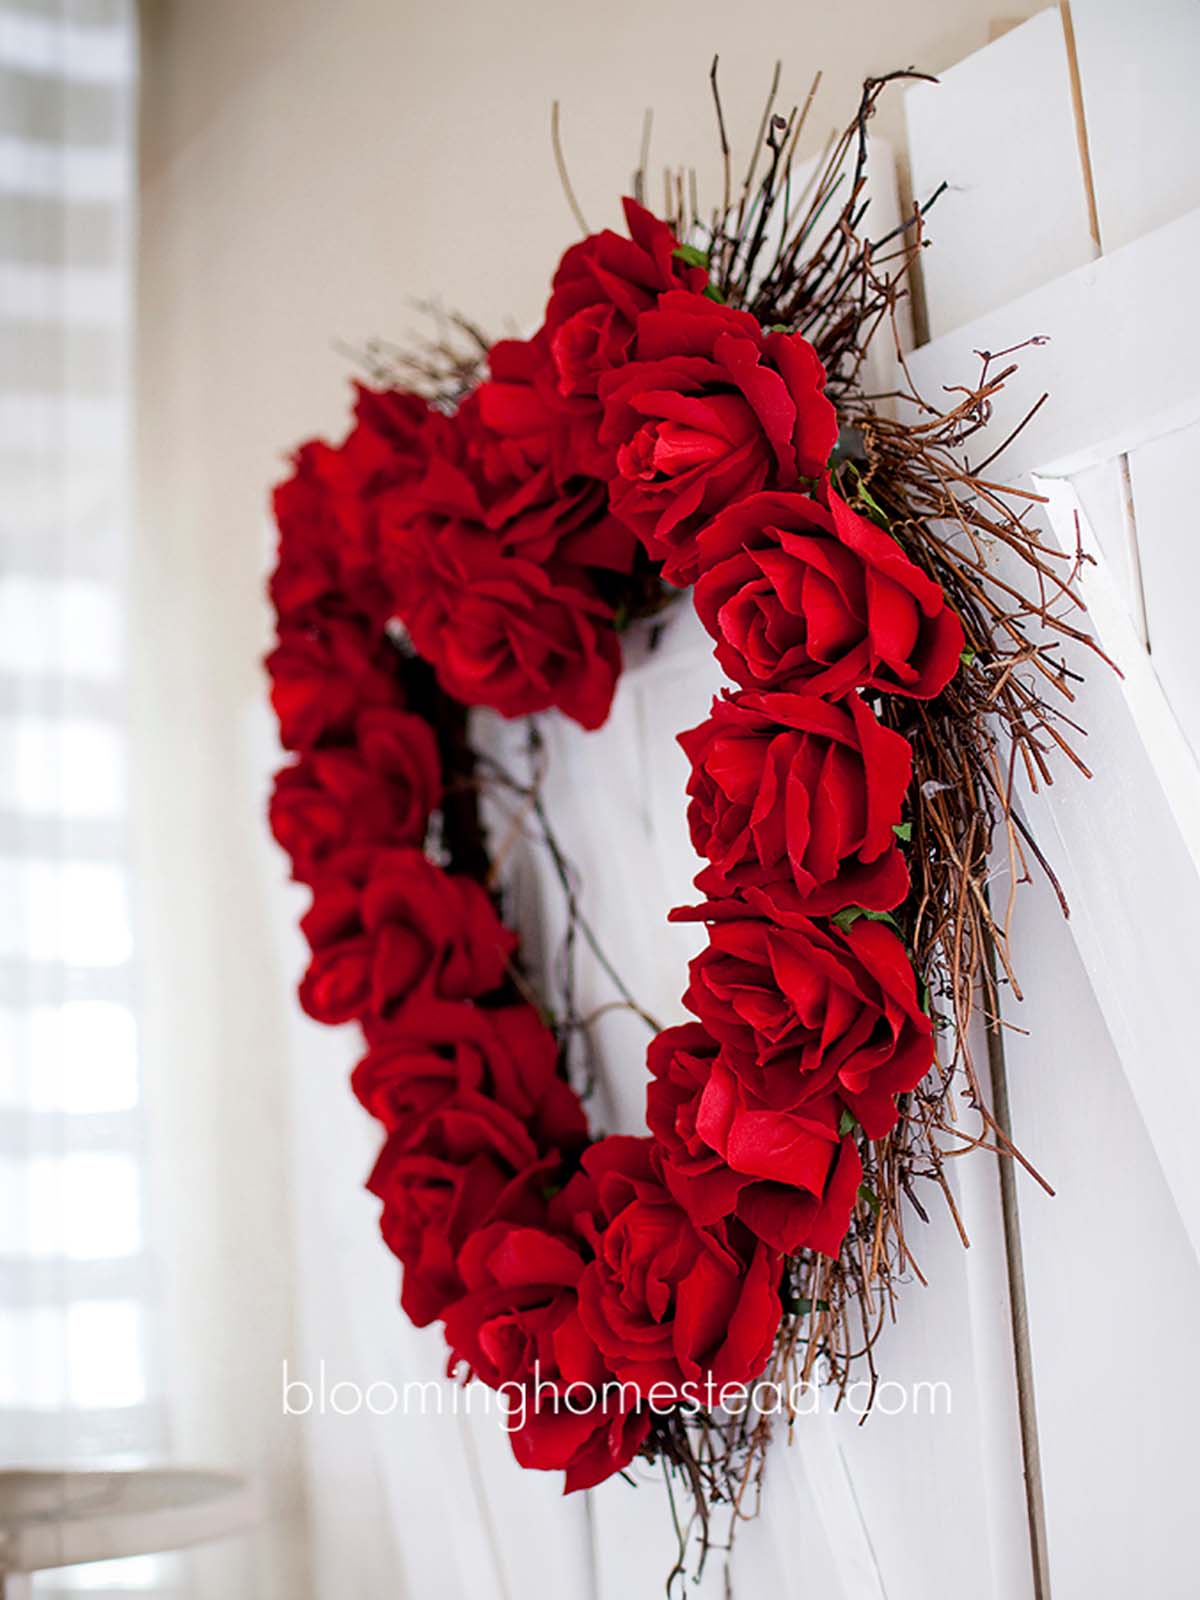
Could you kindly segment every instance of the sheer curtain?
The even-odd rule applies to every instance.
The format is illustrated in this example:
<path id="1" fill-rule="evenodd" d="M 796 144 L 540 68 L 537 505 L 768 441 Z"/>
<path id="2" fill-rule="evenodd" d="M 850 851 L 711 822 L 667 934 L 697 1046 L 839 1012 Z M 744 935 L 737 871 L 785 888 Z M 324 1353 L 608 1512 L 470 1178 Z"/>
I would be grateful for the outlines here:
<path id="1" fill-rule="evenodd" d="M 124 557 L 127 526 L 136 54 L 132 7 L 121 0 L 0 0 L 0 1466 L 137 1464 L 164 1456 L 169 1446 L 155 1340 L 156 1281 L 149 1242 L 145 1128 L 138 1055 L 137 966 L 128 838 Z M 153 1558 L 53 1573 L 37 1581 L 39 1594 L 101 1588 L 166 1592 L 176 1573 L 170 1559 Z"/>

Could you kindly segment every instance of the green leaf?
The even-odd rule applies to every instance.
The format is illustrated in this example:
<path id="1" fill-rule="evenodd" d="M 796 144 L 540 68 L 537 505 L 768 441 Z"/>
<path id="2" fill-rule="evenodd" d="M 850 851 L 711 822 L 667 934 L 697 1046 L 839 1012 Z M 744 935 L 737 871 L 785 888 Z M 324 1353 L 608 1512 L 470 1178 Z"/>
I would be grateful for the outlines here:
<path id="1" fill-rule="evenodd" d="M 794 1303 L 794 1309 L 800 1315 L 808 1315 L 814 1308 L 814 1302 L 808 1296 L 799 1296 Z M 819 1297 L 815 1303 L 815 1309 L 820 1312 L 824 1312 L 830 1309 L 829 1302 Z"/>
<path id="2" fill-rule="evenodd" d="M 868 920 L 885 923 L 894 929 L 897 933 L 902 935 L 903 931 L 899 923 L 891 913 L 886 911 L 864 911 L 864 915 Z"/>
<path id="3" fill-rule="evenodd" d="M 867 910 L 859 906 L 848 906 L 834 914 L 832 920 L 843 932 L 847 932 L 861 917 L 871 921 L 886 923 L 903 937 L 903 930 L 891 912 Z"/>
<path id="4" fill-rule="evenodd" d="M 856 463 L 848 461 L 845 470 L 853 477 L 857 500 L 864 507 L 869 518 L 885 531 L 891 532 L 890 520 L 864 483 L 862 474 Z"/>
<path id="5" fill-rule="evenodd" d="M 918 976 L 918 982 L 920 1006 L 925 1015 L 931 1015 L 931 995 L 928 983 L 922 978 Z"/>
<path id="6" fill-rule="evenodd" d="M 705 288 L 703 292 L 704 297 L 721 304 L 725 304 L 725 297 L 715 284 L 710 282 Z"/>
<path id="7" fill-rule="evenodd" d="M 972 648 L 968 647 L 960 653 L 960 662 L 965 667 L 970 667 L 976 659 L 976 653 Z"/>
<path id="8" fill-rule="evenodd" d="M 790 334 L 793 330 L 789 324 L 781 323 L 777 323 L 772 325 L 768 325 L 764 330 L 769 333 L 775 333 Z"/>
<path id="9" fill-rule="evenodd" d="M 612 625 L 615 632 L 620 633 L 628 627 L 630 620 L 630 609 L 627 602 L 621 601 L 616 608 L 613 615 Z"/>
<path id="10" fill-rule="evenodd" d="M 839 1121 L 838 1130 L 839 1137 L 844 1137 L 859 1126 L 858 1122 L 853 1113 L 848 1108 L 843 1108 Z"/>
<path id="11" fill-rule="evenodd" d="M 890 520 L 874 498 L 860 480 L 857 496 L 858 500 L 866 506 L 870 519 L 886 531 L 890 531 Z"/>
<path id="12" fill-rule="evenodd" d="M 912 823 L 910 819 L 902 823 L 893 825 L 893 832 L 897 838 L 905 842 L 911 842 L 912 836 Z"/>
<path id="13" fill-rule="evenodd" d="M 708 252 L 689 244 L 680 244 L 673 250 L 673 256 L 690 266 L 698 266 L 707 269 L 709 265 L 709 256 Z"/>
<path id="14" fill-rule="evenodd" d="M 862 1183 L 858 1191 L 858 1198 L 867 1204 L 874 1214 L 878 1214 L 881 1208 L 880 1203 L 874 1192 L 868 1184 Z"/>

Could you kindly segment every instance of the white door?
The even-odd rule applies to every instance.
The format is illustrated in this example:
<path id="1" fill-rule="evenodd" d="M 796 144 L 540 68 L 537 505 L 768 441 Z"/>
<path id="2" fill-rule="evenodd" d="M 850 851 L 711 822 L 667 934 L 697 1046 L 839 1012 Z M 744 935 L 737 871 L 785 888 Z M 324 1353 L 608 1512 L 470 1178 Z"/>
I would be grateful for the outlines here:
<path id="1" fill-rule="evenodd" d="M 1086 729 L 1090 782 L 1060 761 L 1055 786 L 1025 810 L 1072 903 L 1067 922 L 1045 882 L 1021 888 L 1014 946 L 1024 1000 L 1006 1000 L 1006 1069 L 1015 1139 L 1058 1191 L 1052 1199 L 1020 1173 L 1006 1240 L 996 1161 L 979 1152 L 950 1166 L 968 1251 L 943 1204 L 908 1230 L 926 1284 L 910 1281 L 876 1353 L 898 1414 L 806 1416 L 771 1449 L 762 1515 L 741 1528 L 731 1558 L 715 1553 L 697 1595 L 808 1600 L 1177 1600 L 1200 1593 L 1189 1549 L 1200 1391 L 1190 1348 L 1200 1327 L 1200 1070 L 1190 1009 L 1200 989 L 1200 674 L 1191 618 L 1200 581 L 1199 498 L 1187 469 L 1200 460 L 1200 323 L 1193 298 L 1200 253 L 1200 5 L 1194 0 L 1080 0 L 1041 14 L 908 99 L 912 189 L 919 198 L 949 182 L 930 218 L 924 293 L 932 338 L 909 361 L 924 393 L 974 378 L 977 356 L 1040 335 L 991 426 L 996 444 L 1044 388 L 1053 397 L 994 469 L 1047 495 L 1046 536 L 1094 556 L 1081 581 L 1095 631 L 1125 678 L 1090 665 L 1075 713 Z M 494 1418 L 313 1423 L 317 1492 L 338 1494 L 365 1534 L 354 1586 L 347 1586 L 345 1547 L 330 1555 L 329 1592 L 384 1593 L 377 1530 L 394 1528 L 396 1565 L 411 1595 L 643 1600 L 660 1595 L 675 1552 L 668 1501 L 656 1474 L 562 1501 L 554 1481 L 513 1467 Z M 584 909 L 601 943 L 643 1007 L 672 1023 L 699 930 L 666 924 L 667 909 L 692 897 L 683 758 L 674 735 L 702 719 L 721 680 L 690 608 L 681 605 L 654 650 L 633 650 L 608 725 L 593 735 L 547 718 L 547 807 L 585 890 Z M 298 1022 L 305 1057 L 320 1051 L 331 1065 L 299 1077 L 297 1121 L 305 1229 L 327 1233 L 341 1279 L 306 1288 L 312 1352 L 338 1355 L 341 1376 L 402 1381 L 439 1372 L 438 1332 L 416 1333 L 401 1320 L 360 1181 L 370 1142 L 340 1079 L 352 1046 Z M 608 1011 L 595 1026 L 600 1084 L 590 1111 L 600 1132 L 641 1129 L 646 1028 L 628 1012 Z M 540 925 L 545 961 L 555 959 L 563 904 L 544 860 L 533 848 L 513 854 L 525 929 Z M 612 986 L 584 950 L 579 969 L 581 1008 L 611 1001 Z M 949 1386 L 951 1409 L 914 1406 L 920 1384 Z M 1014 1341 L 1012 1304 L 1028 1321 Z"/>
<path id="2" fill-rule="evenodd" d="M 1021 891 L 1015 939 L 1025 1000 L 1006 1002 L 1007 1061 L 1015 1136 L 1058 1191 L 1052 1200 L 1022 1177 L 1018 1186 L 1033 1395 L 1045 1522 L 1043 1590 L 1056 1596 L 1197 1595 L 1200 1585 L 1189 1550 L 1200 1386 L 1188 1353 L 1200 1326 L 1200 1170 L 1191 1141 L 1200 1095 L 1192 1006 L 1200 984 L 1200 688 L 1191 597 L 1200 574 L 1193 478 L 1200 446 L 1200 316 L 1193 295 L 1200 235 L 1199 7 L 1191 0 L 1076 0 L 1037 17 L 948 74 L 942 87 L 911 94 L 909 126 L 914 192 L 946 177 L 952 187 L 933 215 L 925 281 L 932 342 L 915 355 L 912 372 L 926 393 L 970 370 L 974 350 L 1000 350 L 1038 334 L 1051 342 L 1020 354 L 1022 371 L 989 430 L 996 444 L 1044 390 L 1051 398 L 992 470 L 1046 494 L 1046 539 L 1089 556 L 1080 578 L 1092 630 L 1125 676 L 1090 665 L 1072 713 L 1088 731 L 1083 753 L 1095 775 L 1089 782 L 1063 763 L 1054 787 L 1024 808 L 1061 877 L 1073 912 L 1065 925 L 1044 882 Z"/>

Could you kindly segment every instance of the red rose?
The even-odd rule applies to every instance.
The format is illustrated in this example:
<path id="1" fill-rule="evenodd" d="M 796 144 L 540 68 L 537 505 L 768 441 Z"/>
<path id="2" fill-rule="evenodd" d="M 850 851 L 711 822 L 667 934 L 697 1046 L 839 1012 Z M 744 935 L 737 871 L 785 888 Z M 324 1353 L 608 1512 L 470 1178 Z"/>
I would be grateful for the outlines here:
<path id="1" fill-rule="evenodd" d="M 343 601 L 376 627 L 386 618 L 387 596 L 378 576 L 371 520 L 371 500 L 383 491 L 414 480 L 423 468 L 422 436 L 429 415 L 426 403 L 417 396 L 396 391 L 375 391 L 356 384 L 355 423 L 341 446 L 311 440 L 295 453 L 293 474 L 273 491 L 273 508 L 279 531 L 278 562 L 270 581 L 270 594 L 279 616 L 287 622 L 315 607 Z"/>
<path id="2" fill-rule="evenodd" d="M 737 1054 L 729 1059 L 755 1097 L 771 1109 L 794 1109 L 812 1098 L 838 1093 L 872 1140 L 883 1137 L 897 1122 L 896 1094 L 914 1089 L 933 1062 L 932 1023 L 919 1004 L 914 973 L 902 941 L 883 923 L 861 916 L 844 932 L 834 924 L 818 924 L 772 899 L 772 891 L 749 889 L 745 898 L 772 921 L 747 920 L 738 902 L 723 902 L 671 915 L 677 920 L 711 920 L 708 946 L 690 963 L 690 982 L 683 1001 L 713 1038 Z"/>
<path id="3" fill-rule="evenodd" d="M 596 473 L 595 420 L 586 425 L 569 410 L 559 393 L 548 333 L 544 327 L 530 340 L 501 340 L 488 351 L 488 375 L 460 408 L 456 422 L 465 428 L 465 453 L 487 503 L 488 524 L 497 527 L 532 507 L 540 508 L 546 535 L 552 538 L 543 551 L 580 564 L 629 571 L 637 544 L 631 532 L 609 514 L 606 475 Z"/>
<path id="4" fill-rule="evenodd" d="M 606 483 L 583 474 L 575 461 L 543 333 L 531 341 L 501 340 L 488 353 L 489 376 L 464 398 L 454 415 L 432 414 L 422 433 L 422 471 L 378 497 L 373 508 L 386 562 L 390 534 L 413 524 L 433 528 L 459 523 L 490 532 L 501 550 L 560 567 L 629 571 L 637 545 L 633 534 L 609 512 Z"/>
<path id="5" fill-rule="evenodd" d="M 498 1222 L 470 1237 L 460 1253 L 459 1268 L 466 1294 L 447 1311 L 445 1333 L 451 1352 L 450 1369 L 464 1364 L 472 1375 L 494 1389 L 506 1384 L 524 1384 L 538 1377 L 600 1386 L 608 1375 L 594 1345 L 579 1324 L 576 1288 L 590 1254 L 582 1240 L 543 1228 Z"/>
<path id="6" fill-rule="evenodd" d="M 367 1189 L 383 1203 L 379 1226 L 386 1245 L 404 1266 L 401 1305 L 415 1325 L 424 1326 L 444 1313 L 464 1292 L 457 1257 L 468 1240 L 494 1220 L 507 1219 L 537 1225 L 545 1214 L 545 1194 L 560 1174 L 558 1156 L 539 1157 L 530 1139 L 513 1119 L 487 1116 L 483 1107 L 457 1104 L 453 1098 L 430 1107 L 427 1115 L 389 1135 L 368 1180 Z"/>
<path id="7" fill-rule="evenodd" d="M 507 1120 L 533 1140 L 539 1152 L 575 1149 L 587 1139 L 587 1124 L 578 1097 L 558 1071 L 557 1039 L 532 1008 L 522 1004 L 485 1009 L 466 1004 L 425 1008 L 416 999 L 403 1009 L 398 1021 L 372 1033 L 372 1048 L 353 1073 L 352 1087 L 363 1106 L 390 1131 L 402 1130 L 423 1115 L 421 1108 L 452 1093 L 460 1106 L 469 1103 L 483 1114 Z"/>
<path id="8" fill-rule="evenodd" d="M 872 910 L 890 910 L 904 899 L 910 879 L 894 833 L 911 775 L 911 748 L 903 736 L 882 726 L 858 696 L 834 704 L 801 694 L 742 692 L 714 702 L 709 719 L 678 738 L 692 765 L 688 818 L 693 846 L 713 864 L 696 879 L 702 891 L 718 897 L 744 887 L 790 881 L 796 889 L 795 908 L 811 915 L 827 915 L 854 904 Z"/>
<path id="9" fill-rule="evenodd" d="M 356 382 L 355 425 L 344 447 L 358 470 L 362 492 L 372 497 L 423 470 L 425 458 L 425 430 L 431 415 L 427 402 L 418 395 L 393 388 L 377 389 Z"/>
<path id="10" fill-rule="evenodd" d="M 619 1393 L 605 1392 L 613 1378 L 580 1320 L 577 1290 L 590 1251 L 571 1233 L 499 1222 L 476 1232 L 464 1245 L 457 1263 L 466 1293 L 446 1311 L 445 1332 L 451 1351 L 451 1368 L 462 1363 L 483 1382 L 506 1393 L 509 1403 L 509 1432 L 514 1454 L 521 1465 L 545 1470 L 566 1469 L 566 1492 L 591 1487 L 627 1466 L 649 1431 L 649 1412 L 628 1405 Z M 548 1215 L 552 1222 L 564 1209 L 552 1201 Z"/>
<path id="11" fill-rule="evenodd" d="M 462 1292 L 456 1261 L 458 1252 L 495 1213 L 540 1220 L 543 1188 L 555 1178 L 558 1152 L 575 1150 L 586 1140 L 586 1121 L 577 1096 L 557 1073 L 557 1042 L 530 1007 L 520 1005 L 484 1011 L 465 1004 L 424 1010 L 417 1001 L 356 1067 L 351 1084 L 362 1105 L 383 1122 L 390 1135 L 369 1186 L 385 1201 L 381 1225 L 386 1241 L 405 1266 L 404 1305 L 422 1326 Z"/>
<path id="12" fill-rule="evenodd" d="M 473 406 L 480 425 L 468 442 L 468 455 L 476 462 L 485 482 L 500 489 L 528 482 L 546 471 L 556 476 L 559 422 L 555 404 L 553 369 L 544 333 L 530 340 L 500 340 L 488 350 L 488 374 L 463 404 Z"/>
<path id="13" fill-rule="evenodd" d="M 625 362 L 639 317 L 666 291 L 682 289 L 701 296 L 708 282 L 705 268 L 681 260 L 678 241 L 670 228 L 634 200 L 625 197 L 622 204 L 630 239 L 605 229 L 567 249 L 556 271 L 545 318 L 562 392 L 567 395 L 596 394 L 600 375 Z"/>
<path id="14" fill-rule="evenodd" d="M 613 511 L 635 531 L 671 583 L 689 585 L 703 568 L 706 544 L 696 536 L 718 512 L 767 485 L 785 490 L 823 473 L 839 432 L 835 411 L 824 393 L 825 372 L 812 347 L 799 334 L 765 333 L 752 315 L 689 294 L 671 293 L 638 320 L 634 361 L 606 376 L 599 389 L 605 412 L 599 438 L 616 453 L 610 495 Z"/>
<path id="15" fill-rule="evenodd" d="M 844 1238 L 862 1177 L 862 1166 L 854 1139 L 839 1132 L 842 1107 L 833 1095 L 818 1096 L 791 1109 L 778 1109 L 759 1100 L 747 1086 L 753 1065 L 745 1062 L 741 1076 L 729 1065 L 730 1053 L 717 1045 L 699 1024 L 691 1023 L 663 1031 L 650 1043 L 647 1061 L 652 1078 L 647 1095 L 647 1120 L 662 1152 L 663 1177 L 670 1191 L 698 1225 L 710 1225 L 733 1213 L 768 1246 L 789 1254 L 808 1247 L 835 1257 Z"/>
<path id="16" fill-rule="evenodd" d="M 416 652 L 432 664 L 445 691 L 466 704 L 488 706 L 510 718 L 555 707 L 587 728 L 597 728 L 607 717 L 620 667 L 620 652 L 609 609 L 584 577 L 569 569 L 556 569 L 505 551 L 495 533 L 468 522 L 448 522 L 439 527 L 425 523 L 396 528 L 390 537 L 387 571 L 397 614 L 405 624 Z M 507 529 L 507 536 L 519 547 L 520 522 Z"/>
<path id="17" fill-rule="evenodd" d="M 308 883 L 324 861 L 347 846 L 420 845 L 440 796 L 440 767 L 434 731 L 423 719 L 405 712 L 379 707 L 365 709 L 357 719 L 353 746 L 310 751 L 277 774 L 268 817 L 275 838 L 292 859 L 294 879 Z"/>
<path id="18" fill-rule="evenodd" d="M 328 614 L 281 626 L 278 643 L 264 661 L 270 680 L 270 700 L 279 722 L 281 744 L 296 751 L 331 742 L 343 742 L 352 736 L 357 718 L 366 706 L 394 707 L 403 700 L 400 684 L 401 660 L 387 640 L 377 640 L 363 621 L 351 616 Z"/>
<path id="19" fill-rule="evenodd" d="M 630 1406 L 616 1392 L 597 1406 L 581 1410 L 565 1401 L 558 1402 L 544 1394 L 530 1394 L 523 1402 L 525 1413 L 523 1424 L 510 1430 L 512 1452 L 520 1467 L 544 1470 L 565 1470 L 565 1494 L 594 1487 L 628 1466 L 643 1444 L 650 1429 L 650 1412 L 636 1405 Z"/>
<path id="20" fill-rule="evenodd" d="M 591 1241 L 595 1256 L 579 1279 L 581 1321 L 616 1377 L 656 1403 L 672 1394 L 709 1401 L 702 1387 L 711 1384 L 714 1391 L 758 1377 L 767 1362 L 782 1313 L 778 1295 L 779 1257 L 732 1222 L 699 1229 L 662 1183 L 652 1164 L 653 1140 L 611 1136 L 592 1146 L 582 1158 L 589 1183 L 578 1187 L 575 1224 Z"/>
<path id="21" fill-rule="evenodd" d="M 435 461 L 409 501 L 411 507 L 479 524 L 495 532 L 503 549 L 543 564 L 552 558 L 561 565 L 629 572 L 637 545 L 632 533 L 609 511 L 606 483 L 584 473 L 578 458 L 578 443 L 555 387 L 555 377 L 544 331 L 530 341 L 506 340 L 493 345 L 488 355 L 489 376 L 466 399 L 436 439 L 445 459 Z M 449 462 L 460 476 L 459 491 L 446 497 L 445 463 Z M 469 494 L 462 493 L 462 478 L 470 484 Z"/>
<path id="22" fill-rule="evenodd" d="M 834 699 L 861 687 L 928 700 L 940 692 L 956 672 L 965 640 L 960 620 L 946 604 L 942 589 L 910 561 L 892 536 L 851 510 L 830 486 L 822 503 L 797 494 L 761 493 L 730 507 L 711 523 L 700 540 L 706 560 L 715 561 L 698 581 L 693 599 L 702 623 L 716 642 L 716 657 L 728 675 L 748 688 L 785 687 Z"/>
<path id="23" fill-rule="evenodd" d="M 517 937 L 501 923 L 485 890 L 473 880 L 441 871 L 417 849 L 345 852 L 314 884 L 313 904 L 300 923 L 312 950 L 312 961 L 299 989 L 302 1007 L 317 1020 L 333 1024 L 357 1018 L 387 1018 L 415 994 L 429 1003 L 477 998 L 498 988 Z"/>

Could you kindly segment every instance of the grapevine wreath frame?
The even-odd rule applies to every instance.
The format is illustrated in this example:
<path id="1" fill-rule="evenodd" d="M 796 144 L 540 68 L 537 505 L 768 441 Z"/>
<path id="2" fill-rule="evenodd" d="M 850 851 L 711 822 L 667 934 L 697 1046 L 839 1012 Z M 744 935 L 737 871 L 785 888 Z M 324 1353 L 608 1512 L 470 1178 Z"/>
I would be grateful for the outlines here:
<path id="1" fill-rule="evenodd" d="M 1051 754 L 1077 764 L 1064 645 L 1100 651 L 1076 624 L 1078 563 L 1043 544 L 1029 514 L 1037 497 L 1002 484 L 968 456 L 1016 352 L 980 353 L 980 373 L 938 406 L 913 388 L 897 328 L 934 195 L 882 238 L 870 235 L 867 124 L 890 77 L 866 81 L 857 114 L 801 187 L 792 166 L 809 105 L 777 113 L 778 67 L 744 181 L 736 189 L 714 62 L 712 88 L 725 173 L 720 204 L 703 218 L 687 172 L 667 173 L 662 217 L 645 208 L 645 157 L 624 207 L 628 234 L 588 233 L 559 262 L 543 324 L 532 338 L 491 344 L 461 318 L 409 351 L 374 343 L 344 442 L 303 444 L 274 497 L 280 549 L 270 584 L 279 637 L 266 662 L 283 745 L 295 757 L 277 774 L 269 821 L 313 901 L 301 924 L 312 951 L 299 999 L 320 1022 L 359 1022 L 368 1047 L 351 1084 L 385 1135 L 369 1187 L 382 1203 L 382 1235 L 403 1265 L 402 1307 L 416 1324 L 442 1321 L 451 1368 L 521 1399 L 511 1446 L 522 1465 L 565 1470 L 568 1491 L 597 1484 L 643 1454 L 685 1484 L 706 1546 L 711 1506 L 749 1515 L 760 1480 L 770 1417 L 728 1398 L 742 1385 L 819 1377 L 841 1393 L 860 1364 L 875 1385 L 874 1345 L 905 1274 L 921 1275 L 904 1223 L 934 1185 L 954 1211 L 944 1163 L 980 1146 L 1023 1160 L 987 1106 L 968 1035 L 976 1008 L 998 1029 L 998 983 L 1016 986 L 1006 935 L 1012 895 L 1033 859 L 1055 880 L 1014 806 L 1015 782 L 1049 783 Z M 540 794 L 538 714 L 555 708 L 590 729 L 604 721 L 620 669 L 619 632 L 689 595 L 731 685 L 683 743 L 701 903 L 676 913 L 708 928 L 684 999 L 695 1020 L 658 1032 L 596 944 Z M 596 948 L 620 998 L 650 1024 L 647 1136 L 589 1139 L 570 954 L 579 933 Z M 485 795 L 545 845 L 568 900 L 568 958 L 560 994 L 537 993 L 501 912 L 503 848 L 493 859 L 479 809 Z M 515 776 L 472 748 L 470 708 L 529 719 L 530 774 Z M 894 346 L 902 382 L 888 397 L 864 392 L 864 358 L 874 338 Z M 988 889 L 997 856 L 1007 869 L 1009 903 L 994 911 Z"/>

